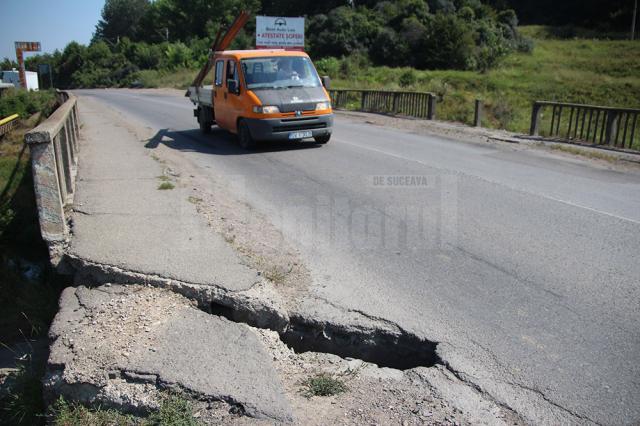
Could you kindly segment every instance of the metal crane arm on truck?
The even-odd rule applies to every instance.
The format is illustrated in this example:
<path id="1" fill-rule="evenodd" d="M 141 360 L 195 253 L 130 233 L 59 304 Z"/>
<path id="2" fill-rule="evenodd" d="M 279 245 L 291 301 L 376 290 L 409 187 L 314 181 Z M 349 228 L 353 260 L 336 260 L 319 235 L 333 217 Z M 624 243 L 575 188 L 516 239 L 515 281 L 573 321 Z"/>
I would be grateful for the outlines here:
<path id="1" fill-rule="evenodd" d="M 206 63 L 199 72 L 190 87 L 195 87 L 196 89 L 202 86 L 202 82 L 213 66 L 215 54 L 218 51 L 223 51 L 227 49 L 235 38 L 240 30 L 244 27 L 250 16 L 249 12 L 242 11 L 227 30 L 224 36 L 221 39 L 222 29 L 219 30 L 213 43 L 210 49 L 208 59 Z M 188 89 L 185 96 L 190 97 L 190 92 Z"/>

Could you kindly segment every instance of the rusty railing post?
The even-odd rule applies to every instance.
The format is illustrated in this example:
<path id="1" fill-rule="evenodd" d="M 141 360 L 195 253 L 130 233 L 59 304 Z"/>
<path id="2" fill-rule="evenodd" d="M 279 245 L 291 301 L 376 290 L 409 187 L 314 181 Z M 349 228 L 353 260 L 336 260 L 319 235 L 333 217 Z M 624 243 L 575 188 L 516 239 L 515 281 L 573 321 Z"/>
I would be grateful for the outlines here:
<path id="1" fill-rule="evenodd" d="M 430 120 L 434 120 L 436 116 L 436 100 L 434 95 L 429 93 L 428 98 L 428 108 L 427 119 Z"/>
<path id="2" fill-rule="evenodd" d="M 604 144 L 611 145 L 615 141 L 616 137 L 617 128 L 618 112 L 614 110 L 609 110 L 607 114 L 606 122 L 605 139 Z"/>
<path id="3" fill-rule="evenodd" d="M 478 99 L 475 101 L 474 122 L 474 126 L 477 127 L 481 127 L 482 113 L 482 101 Z"/>
<path id="4" fill-rule="evenodd" d="M 540 113 L 542 106 L 539 102 L 535 102 L 533 103 L 531 119 L 530 134 L 532 136 L 538 136 L 539 134 L 539 129 Z"/>

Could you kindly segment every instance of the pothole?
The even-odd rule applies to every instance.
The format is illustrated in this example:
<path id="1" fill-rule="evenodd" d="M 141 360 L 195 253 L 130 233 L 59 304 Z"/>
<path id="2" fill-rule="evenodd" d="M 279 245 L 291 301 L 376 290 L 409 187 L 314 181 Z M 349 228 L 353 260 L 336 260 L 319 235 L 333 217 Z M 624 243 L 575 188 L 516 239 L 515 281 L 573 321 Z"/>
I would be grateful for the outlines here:
<path id="1" fill-rule="evenodd" d="M 312 352 L 327 353 L 339 356 L 343 358 L 352 358 L 375 364 L 379 367 L 386 367 L 401 370 L 406 370 L 418 367 L 431 367 L 438 364 L 444 364 L 436 352 L 437 343 L 426 340 L 407 332 L 395 332 L 383 329 L 374 329 L 348 328 L 344 326 L 325 322 L 312 322 L 302 317 L 292 316 L 286 328 L 277 331 L 281 340 L 296 353 Z M 235 322 L 248 323 L 255 326 L 255 321 L 248 320 L 244 314 L 232 308 L 213 301 L 210 307 L 210 313 L 224 317 Z"/>

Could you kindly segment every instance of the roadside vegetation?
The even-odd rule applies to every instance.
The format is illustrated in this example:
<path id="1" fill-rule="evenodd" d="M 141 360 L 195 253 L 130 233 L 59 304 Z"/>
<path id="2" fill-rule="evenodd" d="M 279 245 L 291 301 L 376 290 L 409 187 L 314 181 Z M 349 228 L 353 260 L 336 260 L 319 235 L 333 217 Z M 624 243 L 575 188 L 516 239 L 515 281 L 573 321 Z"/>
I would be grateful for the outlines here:
<path id="1" fill-rule="evenodd" d="M 46 345 L 41 344 L 47 333 L 50 324 L 57 310 L 57 300 L 61 288 L 55 276 L 48 266 L 48 253 L 40 233 L 34 194 L 28 148 L 23 143 L 25 133 L 49 115 L 55 107 L 55 97 L 52 91 L 30 92 L 11 90 L 4 93 L 0 99 L 0 118 L 17 113 L 21 115 L 17 126 L 0 140 L 0 278 L 0 350 L 5 354 L 16 356 L 21 355 L 21 360 L 16 362 L 15 369 L 7 376 L 2 372 L 0 381 L 0 424 L 25 425 L 40 424 L 44 406 L 42 398 L 41 380 L 46 360 Z"/>
<path id="2" fill-rule="evenodd" d="M 303 389 L 302 394 L 308 398 L 316 396 L 321 396 L 321 397 L 338 395 L 347 391 L 348 389 L 346 385 L 340 379 L 325 373 L 321 373 L 309 378 L 302 382 Z"/>
<path id="3" fill-rule="evenodd" d="M 534 100 L 559 101 L 634 108 L 640 107 L 640 43 L 622 40 L 566 39 L 553 38 L 548 28 L 538 26 L 520 27 L 521 33 L 532 39 L 535 47 L 531 53 L 511 53 L 496 67 L 486 72 L 447 70 L 417 70 L 410 68 L 395 68 L 371 66 L 364 57 L 352 57 L 345 59 L 321 59 L 315 63 L 322 73 L 333 76 L 332 85 L 336 88 L 350 88 L 428 91 L 438 95 L 437 119 L 470 123 L 473 117 L 474 99 L 482 99 L 485 105 L 484 126 L 520 132 L 527 132 L 530 124 L 531 105 Z"/>
<path id="4" fill-rule="evenodd" d="M 173 393 L 168 393 L 163 398 L 159 410 L 145 417 L 139 417 L 123 414 L 115 409 L 99 408 L 90 409 L 74 402 L 69 402 L 61 397 L 54 403 L 46 417 L 49 419 L 49 423 L 55 426 L 110 426 L 114 425 L 123 426 L 197 426 L 201 424 L 194 416 L 192 404 L 180 395 Z"/>

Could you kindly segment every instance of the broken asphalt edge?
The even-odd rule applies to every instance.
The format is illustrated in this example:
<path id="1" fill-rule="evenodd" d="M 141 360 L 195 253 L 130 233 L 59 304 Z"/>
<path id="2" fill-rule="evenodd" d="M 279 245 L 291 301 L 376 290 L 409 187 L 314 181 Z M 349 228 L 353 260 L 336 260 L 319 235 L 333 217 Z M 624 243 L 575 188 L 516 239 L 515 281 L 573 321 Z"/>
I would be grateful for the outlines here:
<path id="1" fill-rule="evenodd" d="M 396 341 L 401 336 L 409 336 L 415 341 L 432 345 L 434 359 L 431 366 L 440 366 L 462 383 L 506 411 L 528 423 L 543 420 L 529 411 L 522 401 L 522 395 L 536 400 L 536 406 L 547 405 L 549 414 L 558 421 L 568 424 L 597 423 L 552 401 L 542 391 L 527 388 L 512 382 L 490 382 L 460 370 L 443 355 L 444 348 L 450 346 L 447 342 L 434 342 L 423 336 L 413 333 L 390 321 L 370 316 L 362 312 L 349 310 L 319 298 L 319 301 L 347 314 L 353 321 L 348 322 L 312 317 L 299 312 L 287 312 L 277 296 L 259 281 L 248 290 L 232 291 L 218 285 L 195 284 L 151 274 L 128 270 L 117 266 L 97 263 L 66 252 L 60 265 L 65 272 L 75 276 L 75 285 L 85 285 L 89 282 L 93 286 L 109 283 L 120 284 L 139 284 L 170 290 L 197 303 L 199 309 L 209 313 L 225 316 L 219 312 L 212 312 L 212 306 L 226 307 L 233 316 L 232 321 L 244 323 L 253 327 L 274 330 L 283 337 L 287 332 L 299 333 L 312 333 L 320 337 L 344 336 L 349 335 L 352 339 L 365 340 L 382 336 Z M 308 350 L 331 352 L 320 344 Z M 510 388 L 513 392 L 496 392 L 500 386 Z M 343 357 L 351 354 L 338 354 Z"/>

